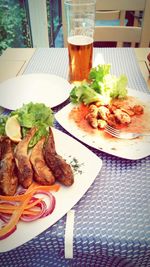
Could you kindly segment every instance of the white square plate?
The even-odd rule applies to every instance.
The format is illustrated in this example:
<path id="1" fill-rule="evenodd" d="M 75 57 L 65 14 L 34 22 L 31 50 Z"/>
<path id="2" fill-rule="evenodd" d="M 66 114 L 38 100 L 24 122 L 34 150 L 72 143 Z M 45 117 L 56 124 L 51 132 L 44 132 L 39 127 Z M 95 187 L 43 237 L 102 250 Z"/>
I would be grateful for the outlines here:
<path id="1" fill-rule="evenodd" d="M 92 152 L 80 143 L 74 139 L 62 132 L 56 129 L 52 128 L 53 130 L 54 137 L 56 148 L 57 153 L 60 155 L 70 163 L 73 159 L 77 159 L 78 165 L 80 166 L 78 172 L 74 173 L 75 177 L 75 180 L 73 185 L 69 187 L 62 186 L 58 192 L 52 192 L 56 199 L 56 205 L 54 210 L 52 214 L 44 218 L 39 219 L 36 221 L 28 223 L 23 222 L 19 222 L 17 226 L 17 230 L 11 235 L 5 239 L 0 241 L 0 252 L 5 252 L 15 248 L 25 243 L 38 235 L 44 231 L 55 223 L 62 217 L 79 201 L 89 188 L 94 181 L 96 177 L 101 169 L 102 165 L 102 161 Z"/>
<path id="2" fill-rule="evenodd" d="M 56 113 L 55 117 L 56 119 L 62 127 L 79 140 L 92 147 L 105 152 L 122 158 L 134 160 L 140 159 L 150 155 L 150 136 L 147 136 L 130 140 L 126 140 L 114 138 L 106 138 L 103 132 L 103 131 L 98 135 L 94 134 L 92 135 L 78 127 L 76 123 L 73 120 L 69 119 L 69 115 L 74 106 L 74 105 L 70 103 L 66 106 Z M 147 106 L 149 107 L 149 115 L 150 113 L 150 95 L 148 94 L 137 91 L 130 89 L 128 89 L 128 95 L 133 96 L 137 98 L 141 101 Z"/>

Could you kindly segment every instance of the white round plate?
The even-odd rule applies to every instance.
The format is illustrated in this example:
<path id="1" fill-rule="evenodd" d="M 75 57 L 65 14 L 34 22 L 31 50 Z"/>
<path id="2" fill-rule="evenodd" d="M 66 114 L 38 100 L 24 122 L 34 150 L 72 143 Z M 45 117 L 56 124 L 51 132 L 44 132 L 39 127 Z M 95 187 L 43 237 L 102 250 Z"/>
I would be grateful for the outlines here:
<path id="1" fill-rule="evenodd" d="M 43 103 L 48 106 L 52 108 L 60 104 L 66 100 L 69 96 L 71 89 L 71 85 L 68 81 L 61 77 L 54 75 L 42 73 L 35 73 L 33 74 L 28 74 L 12 78 L 5 81 L 0 84 L 0 106 L 12 110 L 19 108 L 24 104 L 31 102 L 36 103 Z"/>

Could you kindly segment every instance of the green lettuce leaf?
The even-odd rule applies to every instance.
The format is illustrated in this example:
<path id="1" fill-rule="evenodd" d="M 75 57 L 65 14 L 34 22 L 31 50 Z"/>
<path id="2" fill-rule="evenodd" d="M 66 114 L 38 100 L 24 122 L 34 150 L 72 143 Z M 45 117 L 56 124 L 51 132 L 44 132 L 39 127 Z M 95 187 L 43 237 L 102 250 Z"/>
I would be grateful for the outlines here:
<path id="1" fill-rule="evenodd" d="M 91 69 L 89 74 L 89 78 L 91 81 L 91 88 L 92 88 L 97 92 L 101 94 L 102 94 L 103 81 L 105 76 L 109 74 L 110 74 L 110 70 L 111 66 L 110 64 L 101 64 L 96 67 Z"/>
<path id="2" fill-rule="evenodd" d="M 109 64 L 103 64 L 91 69 L 89 76 L 90 81 L 89 83 L 85 82 L 81 82 L 78 86 L 76 86 L 71 90 L 70 95 L 70 100 L 71 102 L 76 104 L 77 103 L 83 102 L 84 104 L 88 104 L 99 100 L 103 100 L 104 103 L 108 104 L 111 98 L 125 98 L 127 95 L 127 82 L 128 84 L 127 78 L 125 75 L 121 75 L 118 77 L 115 76 L 110 73 L 110 69 L 111 65 Z"/>
<path id="3" fill-rule="evenodd" d="M 2 114 L 0 116 L 0 135 L 3 135 L 1 136 L 5 135 L 5 125 L 8 118 L 9 117 Z"/>
<path id="4" fill-rule="evenodd" d="M 128 81 L 126 76 L 125 75 L 121 75 L 116 81 L 111 91 L 110 92 L 110 97 L 113 98 L 118 98 L 122 99 L 126 97 L 127 95 L 127 87 Z"/>
<path id="5" fill-rule="evenodd" d="M 78 86 L 75 86 L 72 90 L 70 94 L 70 98 L 71 102 L 76 104 L 77 103 L 83 102 L 84 104 L 88 104 L 99 100 L 100 99 L 100 95 L 85 82 L 82 82 L 84 83 L 80 83 L 82 84 Z"/>
<path id="6" fill-rule="evenodd" d="M 25 104 L 20 108 L 10 113 L 10 116 L 17 115 L 18 115 L 18 120 L 22 128 L 22 132 L 23 138 L 29 130 L 31 128 L 35 126 L 36 126 L 38 130 L 37 131 L 31 141 L 29 145 L 29 147 L 33 147 L 38 141 L 42 136 L 46 136 L 48 132 L 48 128 L 49 126 L 53 126 L 54 120 L 54 118 L 53 111 L 43 103 L 35 103 L 30 102 L 29 104 Z"/>

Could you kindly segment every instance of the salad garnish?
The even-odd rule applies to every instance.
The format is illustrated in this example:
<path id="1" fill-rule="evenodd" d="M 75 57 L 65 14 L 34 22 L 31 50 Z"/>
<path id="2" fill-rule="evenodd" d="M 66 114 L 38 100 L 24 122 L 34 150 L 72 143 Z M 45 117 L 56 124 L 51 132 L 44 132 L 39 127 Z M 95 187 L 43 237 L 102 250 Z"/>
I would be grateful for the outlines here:
<path id="1" fill-rule="evenodd" d="M 127 85 L 128 81 L 126 76 L 121 74 L 118 78 L 110 73 L 111 65 L 109 64 L 101 64 L 96 67 L 92 68 L 89 74 L 89 78 L 90 82 L 84 81 L 81 82 L 81 83 L 74 86 L 70 93 L 70 101 L 75 104 L 79 103 L 83 103 L 86 105 L 90 104 L 90 103 L 102 100 L 106 103 L 109 103 L 110 99 L 117 98 L 122 99 L 126 97 L 127 95 Z"/>
<path id="2" fill-rule="evenodd" d="M 13 111 L 8 115 L 0 115 L 0 135 L 6 135 L 5 126 L 8 119 L 8 118 L 16 115 L 16 117 L 21 127 L 22 137 L 23 138 L 24 138 L 29 130 L 33 127 L 37 127 L 38 130 L 36 132 L 29 145 L 30 148 L 34 146 L 41 138 L 42 136 L 46 136 L 48 133 L 48 127 L 53 125 L 54 120 L 54 116 L 53 112 L 49 106 L 48 108 L 45 104 L 41 103 L 35 103 L 29 102 L 31 103 L 25 104 L 20 108 L 14 111 Z"/>

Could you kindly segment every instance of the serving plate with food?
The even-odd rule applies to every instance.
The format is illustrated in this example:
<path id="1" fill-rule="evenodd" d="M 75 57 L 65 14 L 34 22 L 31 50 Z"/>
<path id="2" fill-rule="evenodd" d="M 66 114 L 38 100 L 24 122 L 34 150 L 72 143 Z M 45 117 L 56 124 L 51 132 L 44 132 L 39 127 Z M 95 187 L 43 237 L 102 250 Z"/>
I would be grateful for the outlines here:
<path id="1" fill-rule="evenodd" d="M 90 146 L 97 149 L 116 156 L 127 159 L 136 160 L 150 155 L 150 136 L 143 136 L 129 140 L 122 140 L 107 133 L 105 130 L 106 125 L 109 125 L 124 132 L 150 133 L 150 95 L 127 87 L 127 77 L 124 75 L 117 77 L 110 73 L 110 64 L 103 64 L 91 69 L 90 76 L 90 82 L 86 82 L 76 83 L 70 93 L 70 103 L 58 112 L 55 116 L 56 120 L 71 134 L 81 141 Z"/>
<path id="2" fill-rule="evenodd" d="M 0 252 L 8 251 L 17 247 L 25 243 L 44 231 L 55 223 L 63 216 L 76 204 L 89 188 L 94 181 L 102 166 L 102 161 L 93 153 L 74 139 L 53 127 L 54 116 L 52 110 L 43 104 L 39 103 L 34 104 L 31 102 L 12 112 L 7 116 L 1 115 L 0 120 L 0 194 L 0 245 Z M 91 164 L 95 167 L 91 170 Z"/>

